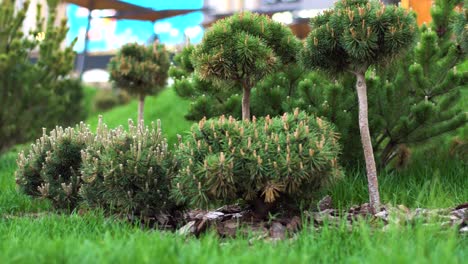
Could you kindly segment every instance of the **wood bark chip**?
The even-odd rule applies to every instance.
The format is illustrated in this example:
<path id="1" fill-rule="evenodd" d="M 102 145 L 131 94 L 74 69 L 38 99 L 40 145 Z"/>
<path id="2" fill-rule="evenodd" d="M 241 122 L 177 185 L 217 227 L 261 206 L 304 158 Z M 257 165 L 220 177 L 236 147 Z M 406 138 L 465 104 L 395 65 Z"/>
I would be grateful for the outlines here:
<path id="1" fill-rule="evenodd" d="M 331 196 L 327 195 L 319 201 L 318 206 L 319 211 L 322 211 L 328 209 L 332 209 L 332 200 Z"/>
<path id="2" fill-rule="evenodd" d="M 224 206 L 215 211 L 194 210 L 185 214 L 185 221 L 186 225 L 179 229 L 178 233 L 185 235 L 193 235 L 198 236 L 210 228 L 214 228 L 221 237 L 234 237 L 239 233 L 246 236 L 253 235 L 261 239 L 281 240 L 292 236 L 302 229 L 302 222 L 312 224 L 319 231 L 325 224 L 331 227 L 340 228 L 344 222 L 349 230 L 352 230 L 353 223 L 357 220 L 362 220 L 364 219 L 370 223 L 382 223 L 377 225 L 384 228 L 390 224 L 395 225 L 411 225 L 417 222 L 430 223 L 435 220 L 439 222 L 442 227 L 456 226 L 461 233 L 468 232 L 468 204 L 463 204 L 454 208 L 434 209 L 424 209 L 422 208 L 410 209 L 403 205 L 392 206 L 388 205 L 379 208 L 379 212 L 376 214 L 371 213 L 371 206 L 367 203 L 352 207 L 347 210 L 340 210 L 329 208 L 319 211 L 312 212 L 308 211 L 303 212 L 304 219 L 296 215 L 292 215 L 276 218 L 270 225 L 268 222 L 253 218 L 250 210 L 243 210 L 238 206 Z"/>
<path id="3" fill-rule="evenodd" d="M 192 234 L 195 232 L 195 221 L 190 221 L 185 225 L 179 229 L 178 229 L 177 233 L 184 236 Z"/>
<path id="4" fill-rule="evenodd" d="M 286 227 L 281 224 L 282 223 L 277 222 L 273 222 L 271 226 L 269 231 L 270 235 L 271 238 L 279 240 L 282 240 L 286 238 Z"/>
<path id="5" fill-rule="evenodd" d="M 213 227 L 221 237 L 234 237 L 239 233 L 244 236 L 253 235 L 258 239 L 269 239 L 276 240 L 289 238 L 302 229 L 302 222 L 313 224 L 318 231 L 326 222 L 329 227 L 341 227 L 344 219 L 350 231 L 353 223 L 358 219 L 368 219 L 372 222 L 381 221 L 385 228 L 388 224 L 399 225 L 411 225 L 417 222 L 432 223 L 436 220 L 443 227 L 457 227 L 460 233 L 468 233 L 468 202 L 454 208 L 432 209 L 426 209 L 422 208 L 410 209 L 403 205 L 381 207 L 378 214 L 371 214 L 369 204 L 354 206 L 344 211 L 339 211 L 335 209 L 327 209 L 316 212 L 304 211 L 304 219 L 296 215 L 276 219 L 272 224 L 258 220 L 253 220 L 250 210 L 243 210 L 238 205 L 220 207 L 217 211 L 195 210 L 184 213 L 179 212 L 161 217 L 156 216 L 149 219 L 155 224 L 142 225 L 142 228 L 157 228 L 165 230 L 175 230 L 175 226 L 182 226 L 175 232 L 184 236 L 193 235 L 197 237 Z M 54 214 L 48 212 L 13 215 L 3 215 L 0 219 L 7 220 L 21 218 L 34 218 L 47 217 Z M 135 218 L 126 215 L 127 220 L 135 224 Z M 170 225 L 165 225 L 159 221 L 170 222 Z"/>
<path id="6" fill-rule="evenodd" d="M 302 223 L 301 219 L 297 216 L 294 216 L 288 224 L 287 222 L 286 229 L 287 229 L 289 233 L 294 233 L 299 231 L 302 227 Z"/>
<path id="7" fill-rule="evenodd" d="M 237 232 L 239 231 L 239 224 L 238 220 L 232 219 L 231 219 L 216 225 L 216 229 L 218 233 L 221 237 L 235 237 Z"/>

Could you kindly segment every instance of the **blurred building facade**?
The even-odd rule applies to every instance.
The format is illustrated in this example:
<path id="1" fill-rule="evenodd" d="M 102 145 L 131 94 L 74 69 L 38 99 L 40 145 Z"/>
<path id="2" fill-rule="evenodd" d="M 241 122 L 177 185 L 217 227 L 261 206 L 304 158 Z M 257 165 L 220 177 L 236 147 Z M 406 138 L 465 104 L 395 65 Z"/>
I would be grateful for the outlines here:
<path id="1" fill-rule="evenodd" d="M 326 9 L 332 7 L 332 6 L 336 0 L 322 0 L 318 1 L 304 0 L 204 0 L 204 7 L 212 11 L 216 14 L 228 14 L 236 12 L 243 10 L 247 10 L 254 11 L 262 13 L 288 11 L 296 11 L 312 9 Z"/>
<path id="2" fill-rule="evenodd" d="M 229 14 L 240 11 L 244 9 L 249 10 L 256 10 L 258 7 L 259 2 L 261 2 L 261 0 L 246 0 L 248 1 L 242 0 L 204 0 L 204 8 L 209 9 L 210 14 Z"/>
<path id="3" fill-rule="evenodd" d="M 324 10 L 331 8 L 337 0 L 204 0 L 204 6 L 208 11 L 203 25 L 208 26 L 218 19 L 222 18 L 243 10 L 253 11 L 271 16 L 275 20 L 290 26 L 294 33 L 301 38 L 305 37 L 309 31 L 308 23 L 311 17 L 315 16 Z M 431 17 L 430 10 L 435 0 L 381 0 L 386 4 L 400 5 L 405 8 L 414 10 L 418 15 L 417 20 L 419 25 L 431 22 Z"/>
<path id="4" fill-rule="evenodd" d="M 302 38 L 306 36 L 310 29 L 308 28 L 309 19 L 323 11 L 332 7 L 336 0 L 322 0 L 318 1 L 304 0 L 204 0 L 204 7 L 206 10 L 204 25 L 206 28 L 218 19 L 222 18 L 243 10 L 247 10 L 264 14 L 271 16 L 273 20 L 283 23 L 289 26 L 298 37 Z"/>
<path id="5" fill-rule="evenodd" d="M 49 15 L 49 8 L 47 4 L 47 0 L 29 0 L 30 4 L 29 3 L 29 8 L 23 24 L 22 31 L 26 34 L 31 30 L 35 30 L 37 25 L 36 24 L 36 17 L 39 11 L 38 5 L 41 5 L 41 16 L 47 19 Z M 61 20 L 67 17 L 66 10 L 66 3 L 59 3 L 57 10 L 55 24 L 59 24 Z M 15 5 L 18 10 L 22 9 L 26 0 L 16 0 Z"/>

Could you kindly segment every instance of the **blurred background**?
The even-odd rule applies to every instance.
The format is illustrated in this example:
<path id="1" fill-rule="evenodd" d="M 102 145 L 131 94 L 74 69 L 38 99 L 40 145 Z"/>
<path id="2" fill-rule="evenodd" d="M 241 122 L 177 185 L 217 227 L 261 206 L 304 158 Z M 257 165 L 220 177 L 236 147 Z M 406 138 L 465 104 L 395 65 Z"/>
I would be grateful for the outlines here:
<path id="1" fill-rule="evenodd" d="M 169 1 L 157 0 L 70 0 L 59 3 L 56 21 L 58 25 L 63 18 L 68 18 L 69 32 L 62 46 L 67 46 L 77 39 L 74 49 L 77 53 L 75 65 L 75 73 L 81 76 L 83 81 L 89 83 L 101 83 L 109 81 L 106 69 L 109 60 L 122 45 L 132 42 L 142 43 L 151 43 L 157 39 L 171 50 L 176 51 L 182 47 L 188 42 L 195 44 L 201 41 L 204 31 L 214 22 L 242 10 L 248 10 L 269 15 L 275 20 L 287 24 L 298 37 L 303 38 L 309 33 L 308 22 L 310 18 L 333 6 L 335 0 L 173 0 Z M 414 9 L 418 14 L 418 22 L 421 24 L 430 20 L 429 10 L 432 4 L 432 0 L 384 0 L 385 4 L 400 4 L 405 7 Z M 47 18 L 48 13 L 46 0 L 30 0 L 31 4 L 22 30 L 26 33 L 35 28 L 35 20 L 38 10 L 35 5 L 42 4 L 45 8 L 39 11 Z M 16 0 L 16 7 L 21 8 L 25 0 Z"/>

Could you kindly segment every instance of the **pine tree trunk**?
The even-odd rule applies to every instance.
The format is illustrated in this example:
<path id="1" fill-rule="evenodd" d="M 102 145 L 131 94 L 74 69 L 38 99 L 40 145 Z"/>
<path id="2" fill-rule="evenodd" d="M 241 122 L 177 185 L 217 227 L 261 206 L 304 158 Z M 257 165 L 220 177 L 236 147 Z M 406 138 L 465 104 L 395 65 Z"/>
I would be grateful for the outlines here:
<path id="1" fill-rule="evenodd" d="M 362 145 L 365 158 L 366 167 L 368 182 L 368 188 L 370 200 L 370 204 L 372 211 L 375 215 L 379 210 L 380 204 L 380 199 L 378 187 L 377 173 L 371 140 L 369 129 L 368 118 L 368 112 L 367 89 L 365 77 L 365 73 L 363 72 L 356 73 L 357 80 L 356 87 L 358 96 L 359 106 L 359 125 Z"/>
<path id="2" fill-rule="evenodd" d="M 144 116 L 144 107 L 145 95 L 139 95 L 138 100 L 139 98 L 138 111 L 138 124 L 142 123 Z"/>
<path id="3" fill-rule="evenodd" d="M 244 84 L 243 87 L 242 109 L 242 119 L 245 120 L 250 120 L 250 98 L 251 88 L 247 85 Z"/>

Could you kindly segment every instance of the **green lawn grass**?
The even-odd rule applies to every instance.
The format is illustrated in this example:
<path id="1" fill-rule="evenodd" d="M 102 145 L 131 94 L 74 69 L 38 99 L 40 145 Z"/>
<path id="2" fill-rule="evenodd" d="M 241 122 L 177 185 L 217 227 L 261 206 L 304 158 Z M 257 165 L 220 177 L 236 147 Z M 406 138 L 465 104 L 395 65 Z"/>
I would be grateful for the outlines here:
<path id="1" fill-rule="evenodd" d="M 437 157 L 427 157 L 424 161 L 414 161 L 414 163 L 408 170 L 389 172 L 380 172 L 378 176 L 380 193 L 382 202 L 394 205 L 401 204 L 413 208 L 421 207 L 426 208 L 442 208 L 453 207 L 463 203 L 468 202 L 468 166 L 461 161 L 456 159 L 450 160 L 446 157 L 442 160 L 437 160 Z M 355 172 L 347 172 L 344 178 L 326 190 L 326 194 L 330 194 L 335 201 L 336 206 L 343 208 L 347 208 L 353 205 L 360 204 L 368 201 L 367 182 L 364 171 L 357 171 Z"/>
<path id="2" fill-rule="evenodd" d="M 392 226 L 389 230 L 374 229 L 367 223 L 358 224 L 350 231 L 344 227 L 317 231 L 306 227 L 295 239 L 271 243 L 263 241 L 249 242 L 249 237 L 233 239 L 221 239 L 210 233 L 199 238 L 186 238 L 170 232 L 143 229 L 134 225 L 103 216 L 98 211 L 83 215 L 64 215 L 48 213 L 49 205 L 46 201 L 32 199 L 16 191 L 14 177 L 16 154 L 21 146 L 0 156 L 0 263 L 146 263 L 151 262 L 172 263 L 176 262 L 193 263 L 325 263 L 462 263 L 468 258 L 468 238 L 452 230 L 443 229 L 438 225 Z M 468 180 L 467 165 L 461 161 L 447 156 L 447 150 L 434 145 L 437 155 L 431 152 L 416 153 L 410 168 L 401 172 L 384 172 L 379 174 L 380 191 L 383 203 L 402 204 L 411 207 L 426 207 L 430 208 L 451 207 L 468 201 Z M 183 119 L 189 103 L 180 99 L 173 90 L 167 89 L 156 97 L 148 97 L 146 102 L 145 117 L 147 123 L 161 118 L 164 131 L 173 144 L 176 140 L 176 135 L 188 130 L 191 124 Z M 330 186 L 319 195 L 329 194 L 333 197 L 335 206 L 343 208 L 368 201 L 366 175 L 361 171 L 348 171 L 342 180 Z M 136 118 L 137 103 L 133 101 L 127 105 L 117 107 L 103 114 L 105 123 L 112 127 L 126 124 L 128 118 Z M 92 105 L 93 90 L 87 87 L 85 105 Z M 86 121 L 95 128 L 98 120 L 97 112 Z"/>
<path id="3" fill-rule="evenodd" d="M 98 212 L 91 212 L 85 215 L 63 215 L 47 212 L 48 205 L 45 201 L 35 200 L 16 192 L 14 178 L 16 149 L 0 157 L 0 263 L 155 263 L 258 263 L 259 261 L 267 263 L 314 263 L 463 263 L 468 256 L 468 239 L 466 235 L 459 235 L 456 230 L 441 228 L 440 223 L 431 225 L 419 224 L 411 226 L 392 226 L 387 230 L 372 227 L 367 223 L 358 224 L 350 231 L 344 226 L 337 229 L 325 228 L 319 232 L 307 227 L 293 239 L 274 243 L 259 241 L 249 243 L 250 236 L 233 239 L 221 239 L 209 233 L 199 239 L 192 237 L 186 238 L 170 232 L 143 229 L 135 225 L 104 216 Z M 383 173 L 379 175 L 383 203 L 402 204 L 412 207 L 452 207 L 468 200 L 468 176 L 465 164 L 454 159 L 449 163 L 441 161 L 437 163 L 435 157 L 428 157 L 426 166 L 416 163 L 412 169 L 399 173 Z M 322 194 L 331 194 L 337 206 L 343 207 L 368 201 L 365 173 L 346 173 L 343 180 L 332 186 Z"/>
<path id="4" fill-rule="evenodd" d="M 88 117 L 95 116 L 97 113 L 95 109 L 94 108 L 94 99 L 97 93 L 97 88 L 90 86 L 84 86 L 83 91 L 84 96 L 83 97 L 83 105 L 86 110 L 87 115 Z"/>
<path id="5" fill-rule="evenodd" d="M 274 243 L 263 241 L 249 241 L 249 237 L 233 239 L 221 239 L 212 234 L 203 235 L 200 239 L 183 237 L 174 233 L 146 230 L 128 224 L 115 221 L 96 214 L 82 216 L 51 215 L 39 218 L 0 219 L 0 263 L 7 263 L 339 263 L 463 263 L 468 257 L 468 240 L 457 234 L 455 230 L 443 230 L 437 225 L 426 225 L 418 224 L 412 227 L 393 226 L 385 231 L 371 229 L 367 223 L 356 224 L 350 232 L 343 226 L 339 228 L 324 228 L 321 232 L 306 228 L 293 239 Z"/>

